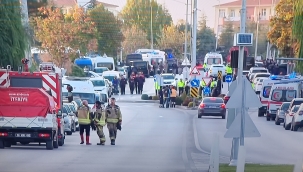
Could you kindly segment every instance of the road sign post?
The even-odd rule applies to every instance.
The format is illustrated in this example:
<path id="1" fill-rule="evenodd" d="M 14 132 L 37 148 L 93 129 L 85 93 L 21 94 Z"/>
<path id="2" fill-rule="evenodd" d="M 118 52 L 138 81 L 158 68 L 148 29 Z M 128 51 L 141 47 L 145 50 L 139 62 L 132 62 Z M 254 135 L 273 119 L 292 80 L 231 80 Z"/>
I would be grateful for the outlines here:
<path id="1" fill-rule="evenodd" d="M 200 76 L 201 75 L 199 71 L 196 66 L 194 66 L 190 73 L 190 76 L 194 76 L 194 77 L 191 82 L 191 92 L 190 90 L 191 95 L 193 98 L 193 109 L 195 106 L 196 98 L 200 97 L 199 96 L 198 90 L 199 84 L 199 80 L 196 79 L 196 76 Z"/>
<path id="2" fill-rule="evenodd" d="M 230 84 L 233 80 L 233 79 L 232 75 L 226 75 L 225 80 L 228 84 L 228 92 L 229 90 Z"/>
<path id="3" fill-rule="evenodd" d="M 220 93 L 221 95 L 221 90 L 223 82 L 223 78 L 222 71 L 218 71 L 218 81 L 220 80 L 221 82 L 220 89 Z M 217 87 L 218 89 L 218 84 Z M 218 83 L 218 82 L 217 82 L 217 83 Z"/>

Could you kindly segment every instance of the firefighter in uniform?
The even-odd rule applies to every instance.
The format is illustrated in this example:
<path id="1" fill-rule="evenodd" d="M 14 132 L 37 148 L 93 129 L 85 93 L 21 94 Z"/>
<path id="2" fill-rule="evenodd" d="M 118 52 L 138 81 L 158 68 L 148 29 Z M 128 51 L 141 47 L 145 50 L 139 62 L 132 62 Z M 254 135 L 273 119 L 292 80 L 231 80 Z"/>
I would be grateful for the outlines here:
<path id="1" fill-rule="evenodd" d="M 97 129 L 97 134 L 100 140 L 100 143 L 97 143 L 97 145 L 104 145 L 106 140 L 103 130 L 103 128 L 106 124 L 106 119 L 105 112 L 102 110 L 101 103 L 100 101 L 96 101 L 96 111 L 94 117 L 95 115 L 94 122 Z"/>
<path id="2" fill-rule="evenodd" d="M 91 145 L 90 141 L 89 143 L 90 131 L 91 123 L 92 121 L 90 113 L 90 108 L 89 108 L 87 100 L 83 100 L 83 105 L 80 107 L 79 108 L 77 112 L 78 112 L 78 120 L 79 124 L 80 132 L 81 143 L 79 144 L 84 144 L 84 137 L 83 135 L 85 130 L 86 136 L 86 145 Z"/>
<path id="3" fill-rule="evenodd" d="M 115 140 L 117 136 L 117 129 L 119 125 L 121 127 L 122 122 L 122 116 L 121 111 L 119 106 L 115 104 L 115 98 L 113 97 L 112 96 L 110 104 L 106 107 L 106 112 L 105 110 L 106 115 L 106 119 L 107 125 L 109 132 L 110 139 L 111 141 L 111 145 L 115 145 Z M 120 127 L 120 131 L 121 129 Z"/>
<path id="4" fill-rule="evenodd" d="M 199 95 L 202 96 L 204 87 L 206 87 L 206 84 L 204 80 L 201 80 L 200 83 Z"/>

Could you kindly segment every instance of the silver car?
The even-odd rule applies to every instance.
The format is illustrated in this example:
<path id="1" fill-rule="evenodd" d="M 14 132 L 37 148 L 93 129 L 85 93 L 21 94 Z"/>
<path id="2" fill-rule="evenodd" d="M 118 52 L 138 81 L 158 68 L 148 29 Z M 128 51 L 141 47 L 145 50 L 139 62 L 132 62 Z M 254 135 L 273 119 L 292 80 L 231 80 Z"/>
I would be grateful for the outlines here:
<path id="1" fill-rule="evenodd" d="M 63 104 L 63 111 L 62 111 L 64 122 L 64 132 L 68 135 L 72 135 L 73 131 L 72 130 L 72 119 L 70 115 L 70 110 L 68 106 L 69 105 Z"/>
<path id="2" fill-rule="evenodd" d="M 276 114 L 275 123 L 276 125 L 280 125 L 280 123 L 284 123 L 285 121 L 285 116 L 286 112 L 289 108 L 290 104 L 290 102 L 284 102 L 277 110 Z"/>
<path id="3" fill-rule="evenodd" d="M 71 104 L 67 104 L 69 108 L 71 111 L 70 115 L 72 120 L 72 132 L 79 131 L 79 127 L 78 118 L 76 115 L 77 111 L 74 104 L 70 103 Z"/>
<path id="4" fill-rule="evenodd" d="M 226 110 L 224 102 L 222 98 L 218 97 L 205 97 L 200 104 L 198 110 L 198 118 L 200 118 L 203 116 L 221 116 L 223 120 L 226 116 Z"/>

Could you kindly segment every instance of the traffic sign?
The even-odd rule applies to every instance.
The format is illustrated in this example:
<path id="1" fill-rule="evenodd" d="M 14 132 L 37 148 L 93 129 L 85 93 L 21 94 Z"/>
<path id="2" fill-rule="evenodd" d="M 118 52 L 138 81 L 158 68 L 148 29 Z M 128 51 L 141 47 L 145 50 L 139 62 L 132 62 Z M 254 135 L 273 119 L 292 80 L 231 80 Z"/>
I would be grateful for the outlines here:
<path id="1" fill-rule="evenodd" d="M 233 75 L 226 75 L 225 80 L 225 81 L 229 83 L 232 82 L 233 77 L 231 76 Z"/>
<path id="2" fill-rule="evenodd" d="M 191 97 L 196 98 L 200 97 L 199 96 L 198 92 L 198 88 L 196 87 L 191 87 L 190 89 L 190 93 Z"/>
<path id="3" fill-rule="evenodd" d="M 195 79 L 194 79 L 190 82 L 191 86 L 192 87 L 199 87 L 199 80 Z"/>
<path id="4" fill-rule="evenodd" d="M 222 71 L 218 71 L 218 80 L 222 80 Z"/>
<path id="5" fill-rule="evenodd" d="M 190 73 L 190 75 L 200 75 L 200 73 L 196 66 L 195 66 Z"/>
<path id="6" fill-rule="evenodd" d="M 204 77 L 203 76 L 202 81 L 204 81 L 205 85 L 210 85 L 211 81 L 212 83 L 212 78 L 210 77 Z"/>
<path id="7" fill-rule="evenodd" d="M 204 87 L 203 90 L 204 94 L 210 94 L 210 88 L 208 87 Z"/>

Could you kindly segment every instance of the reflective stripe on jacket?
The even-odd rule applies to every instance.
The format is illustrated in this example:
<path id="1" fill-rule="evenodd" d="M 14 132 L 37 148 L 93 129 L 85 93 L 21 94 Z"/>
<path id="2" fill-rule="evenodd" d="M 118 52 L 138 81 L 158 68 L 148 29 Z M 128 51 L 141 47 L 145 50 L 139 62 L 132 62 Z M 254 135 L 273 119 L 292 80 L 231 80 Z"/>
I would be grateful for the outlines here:
<path id="1" fill-rule="evenodd" d="M 119 107 L 120 106 L 114 105 L 114 107 L 113 107 L 110 105 L 109 104 L 106 108 L 106 112 L 105 110 L 106 116 L 106 122 L 109 123 L 117 123 L 122 121 L 122 116 L 121 111 Z M 109 112 L 111 113 L 108 113 Z"/>
<path id="2" fill-rule="evenodd" d="M 78 120 L 79 124 L 81 124 L 86 125 L 91 123 L 89 111 L 89 108 L 83 105 L 84 106 L 81 106 L 78 110 Z"/>
<path id="3" fill-rule="evenodd" d="M 106 117 L 105 112 L 100 109 L 97 109 L 95 113 L 95 118 L 94 121 L 98 124 L 96 125 L 105 126 L 106 124 Z"/>

